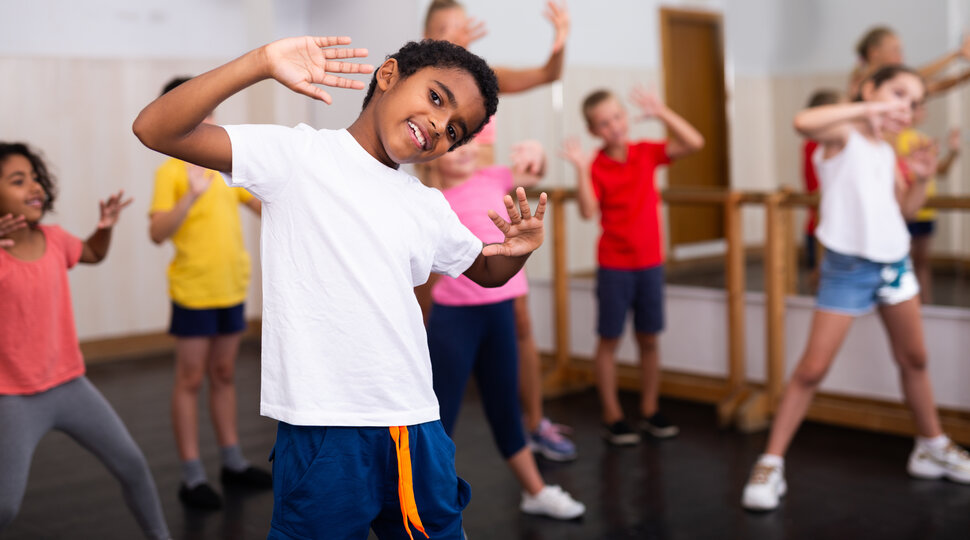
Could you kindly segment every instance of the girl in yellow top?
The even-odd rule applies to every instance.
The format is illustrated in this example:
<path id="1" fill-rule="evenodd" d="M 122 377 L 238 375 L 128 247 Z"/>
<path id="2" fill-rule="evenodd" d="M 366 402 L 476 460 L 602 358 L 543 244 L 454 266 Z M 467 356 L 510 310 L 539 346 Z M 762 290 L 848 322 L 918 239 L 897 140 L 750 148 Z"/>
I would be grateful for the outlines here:
<path id="1" fill-rule="evenodd" d="M 930 208 L 921 208 L 907 224 L 911 237 L 911 249 L 910 254 L 919 286 L 921 303 L 926 304 L 932 303 L 932 274 L 930 266 L 929 253 L 935 228 L 937 210 Z M 926 192 L 928 198 L 937 194 L 937 179 L 945 179 L 960 150 L 961 141 L 959 128 L 952 128 L 948 134 L 946 146 L 949 152 L 939 162 L 935 176 L 927 183 Z M 924 133 L 912 127 L 899 132 L 895 140 L 895 148 L 898 155 L 904 158 L 920 148 L 935 144 L 934 140 Z M 914 125 L 919 125 L 925 119 L 926 111 L 924 103 L 919 103 L 914 110 Z"/>
<path id="2" fill-rule="evenodd" d="M 224 484 L 271 489 L 271 476 L 267 471 L 252 467 L 242 454 L 237 433 L 234 376 L 235 361 L 245 324 L 243 306 L 250 277 L 250 258 L 244 247 L 238 208 L 242 203 L 259 215 L 260 202 L 242 188 L 230 188 L 218 178 L 218 173 L 171 158 L 158 169 L 150 214 L 150 237 L 158 245 L 170 237 L 175 248 L 175 255 L 168 269 L 169 289 L 172 302 L 171 332 L 176 338 L 176 370 L 172 401 L 172 417 L 177 447 L 182 464 L 182 482 L 178 496 L 187 506 L 208 509 L 221 508 L 221 497 L 207 482 L 205 471 L 200 459 L 198 432 L 198 396 L 205 374 L 209 381 L 209 406 L 222 458 L 221 480 Z M 163 94 L 189 79 L 182 78 L 171 81 L 165 88 Z"/>

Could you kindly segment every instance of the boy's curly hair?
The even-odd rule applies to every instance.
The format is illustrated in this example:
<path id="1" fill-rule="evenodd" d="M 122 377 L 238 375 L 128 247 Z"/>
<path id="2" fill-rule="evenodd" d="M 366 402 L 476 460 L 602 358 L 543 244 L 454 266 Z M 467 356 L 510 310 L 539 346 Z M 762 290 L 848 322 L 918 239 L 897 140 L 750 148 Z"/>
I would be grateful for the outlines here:
<path id="1" fill-rule="evenodd" d="M 56 195 L 55 178 L 48 170 L 44 162 L 39 153 L 33 151 L 27 144 L 19 142 L 8 143 L 0 141 L 0 171 L 9 157 L 16 155 L 20 155 L 26 158 L 31 164 L 36 175 L 36 180 L 42 187 L 45 193 L 46 197 L 42 208 L 44 212 L 53 210 L 53 203 Z"/>
<path id="2" fill-rule="evenodd" d="M 393 58 L 397 61 L 399 74 L 402 80 L 412 75 L 419 70 L 426 67 L 464 70 L 473 76 L 484 101 L 486 116 L 482 124 L 468 133 L 448 150 L 456 148 L 471 140 L 488 122 L 489 118 L 496 112 L 498 104 L 498 84 L 495 74 L 483 59 L 461 47 L 446 41 L 425 39 L 419 42 L 408 42 L 398 51 L 386 58 Z M 377 81 L 375 73 L 363 102 L 363 109 L 366 109 L 375 90 Z"/>

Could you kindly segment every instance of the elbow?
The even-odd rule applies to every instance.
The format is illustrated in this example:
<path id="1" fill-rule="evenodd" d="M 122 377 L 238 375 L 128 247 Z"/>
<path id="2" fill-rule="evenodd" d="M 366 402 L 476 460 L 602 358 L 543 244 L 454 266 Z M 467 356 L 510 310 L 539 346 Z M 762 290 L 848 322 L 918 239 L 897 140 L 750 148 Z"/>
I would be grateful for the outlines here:
<path id="1" fill-rule="evenodd" d="M 144 111 L 141 112 L 132 124 L 132 131 L 138 140 L 145 146 L 154 150 L 158 150 L 157 142 L 154 137 L 149 121 L 144 118 Z"/>
<path id="2" fill-rule="evenodd" d="M 697 138 L 691 146 L 691 152 L 698 152 L 702 150 L 705 146 L 706 142 L 705 138 L 700 134 L 698 132 Z"/>
<path id="3" fill-rule="evenodd" d="M 795 115 L 793 122 L 793 127 L 796 132 L 803 136 L 808 137 L 807 125 L 802 114 Z"/>

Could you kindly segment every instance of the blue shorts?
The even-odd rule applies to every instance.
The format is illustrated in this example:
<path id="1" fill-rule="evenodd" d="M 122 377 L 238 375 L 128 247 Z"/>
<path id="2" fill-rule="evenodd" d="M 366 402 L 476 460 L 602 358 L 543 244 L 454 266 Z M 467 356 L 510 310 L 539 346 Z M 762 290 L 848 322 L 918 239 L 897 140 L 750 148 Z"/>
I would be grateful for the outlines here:
<path id="1" fill-rule="evenodd" d="M 877 305 L 892 305 L 904 302 L 917 296 L 919 292 L 919 286 L 913 271 L 911 262 L 908 256 L 894 263 L 879 263 L 863 258 L 839 253 L 825 249 L 820 271 L 820 278 L 816 306 L 818 310 L 856 316 L 869 312 Z"/>
<path id="2" fill-rule="evenodd" d="M 908 222 L 907 227 L 911 236 L 916 237 L 928 236 L 932 235 L 935 229 L 935 221 L 929 220 L 931 221 L 922 221 Z"/>
<path id="3" fill-rule="evenodd" d="M 659 334 L 664 328 L 664 269 L 662 264 L 654 267 L 638 270 L 622 270 L 599 268 L 597 274 L 598 323 L 597 330 L 600 337 L 608 339 L 619 338 L 622 334 L 627 314 L 632 308 L 634 315 L 634 324 L 636 332 L 646 334 Z"/>
<path id="4" fill-rule="evenodd" d="M 276 441 L 271 455 L 274 504 L 269 539 L 366 539 L 371 528 L 380 539 L 410 540 L 404 521 L 399 494 L 398 455 L 388 427 L 335 427 L 297 426 L 279 422 Z M 454 459 L 455 446 L 445 433 L 439 420 L 408 427 L 413 492 L 418 515 L 427 535 L 432 539 L 462 539 L 462 511 L 470 500 L 470 486 L 456 475 Z M 411 525 L 414 539 L 425 537 Z"/>
<path id="5" fill-rule="evenodd" d="M 246 327 L 244 315 L 244 303 L 225 308 L 207 309 L 189 309 L 172 301 L 172 315 L 169 333 L 177 337 L 202 337 L 232 334 L 242 332 Z"/>

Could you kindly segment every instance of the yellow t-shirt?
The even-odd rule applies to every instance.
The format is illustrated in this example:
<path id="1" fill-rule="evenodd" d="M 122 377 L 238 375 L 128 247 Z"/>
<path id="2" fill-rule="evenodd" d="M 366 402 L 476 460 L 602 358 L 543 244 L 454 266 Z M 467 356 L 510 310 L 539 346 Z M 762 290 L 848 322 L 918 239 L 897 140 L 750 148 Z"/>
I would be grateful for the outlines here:
<path id="1" fill-rule="evenodd" d="M 896 149 L 899 156 L 904 157 L 909 155 L 915 146 L 925 144 L 929 141 L 929 137 L 925 134 L 913 128 L 907 128 L 898 134 L 896 140 Z M 918 222 L 930 222 L 936 220 L 937 210 L 932 208 L 922 208 L 914 216 L 913 221 Z M 937 194 L 937 182 L 935 177 L 930 179 L 926 186 L 926 194 L 928 198 Z"/>
<path id="2" fill-rule="evenodd" d="M 210 309 L 234 306 L 244 301 L 250 277 L 250 258 L 244 246 L 238 207 L 254 197 L 244 189 L 228 187 L 216 171 L 206 170 L 204 174 L 211 179 L 211 185 L 193 204 L 181 225 L 171 237 L 176 253 L 168 269 L 170 296 L 174 302 L 191 309 Z M 170 159 L 157 169 L 154 193 L 150 212 L 169 211 L 189 189 L 187 163 L 176 159 Z"/>

